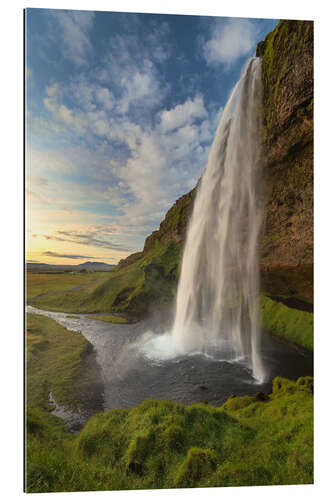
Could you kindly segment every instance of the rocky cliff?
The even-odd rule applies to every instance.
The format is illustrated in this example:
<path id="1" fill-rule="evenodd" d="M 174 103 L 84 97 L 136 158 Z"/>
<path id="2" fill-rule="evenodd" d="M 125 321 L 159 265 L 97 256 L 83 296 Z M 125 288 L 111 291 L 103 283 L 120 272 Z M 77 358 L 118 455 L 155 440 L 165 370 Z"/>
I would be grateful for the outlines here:
<path id="1" fill-rule="evenodd" d="M 294 307 L 312 302 L 313 230 L 313 22 L 280 21 L 276 27 L 257 48 L 257 55 L 263 59 L 263 133 L 265 153 L 266 209 L 265 225 L 261 241 L 261 259 L 262 285 L 264 292 Z M 169 302 L 175 293 L 180 268 L 182 249 L 185 241 L 186 229 L 195 197 L 196 188 L 177 200 L 167 213 L 158 230 L 147 237 L 143 251 L 120 261 L 109 283 L 103 286 L 108 297 L 108 307 L 144 315 L 152 304 Z"/>
<path id="2" fill-rule="evenodd" d="M 266 222 L 261 251 L 262 278 L 264 289 L 268 292 L 301 297 L 312 301 L 313 235 L 313 22 L 305 21 L 281 21 L 276 27 L 257 48 L 257 55 L 263 58 L 263 132 L 265 144 L 266 203 Z"/>

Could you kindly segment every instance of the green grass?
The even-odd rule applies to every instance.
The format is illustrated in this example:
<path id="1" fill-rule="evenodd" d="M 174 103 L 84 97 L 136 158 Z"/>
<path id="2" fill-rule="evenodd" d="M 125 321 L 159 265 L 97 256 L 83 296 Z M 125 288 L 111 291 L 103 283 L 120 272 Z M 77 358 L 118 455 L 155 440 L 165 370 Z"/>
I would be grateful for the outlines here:
<path id="1" fill-rule="evenodd" d="M 71 313 L 86 312 L 97 312 L 87 307 L 87 299 L 94 290 L 104 282 L 110 278 L 110 272 L 103 272 L 75 274 L 63 273 L 61 274 L 41 273 L 28 272 L 26 274 L 26 284 L 27 302 L 28 304 L 42 309 L 67 312 Z"/>
<path id="2" fill-rule="evenodd" d="M 97 280 L 99 280 L 103 277 L 108 278 L 111 273 L 82 273 L 78 274 L 62 273 L 57 273 L 57 274 L 27 271 L 26 275 L 27 279 L 27 300 L 29 301 L 37 297 L 38 295 L 62 292 L 66 292 L 74 288 L 82 285 L 86 285 Z"/>
<path id="3" fill-rule="evenodd" d="M 199 404 L 187 406 L 167 401 L 145 401 L 135 409 L 105 411 L 91 418 L 78 435 L 74 437 L 44 411 L 35 409 L 28 414 L 27 479 L 28 492 L 72 491 L 227 486 L 289 484 L 307 484 L 313 482 L 313 380 L 309 376 L 294 382 L 280 378 L 275 379 L 272 393 L 264 402 L 255 397 L 232 397 L 220 408 Z"/>
<path id="4" fill-rule="evenodd" d="M 261 304 L 261 308 L 262 324 L 264 328 L 284 338 L 310 350 L 313 350 L 313 313 L 303 311 L 288 307 L 281 302 L 275 301 L 266 296 L 263 296 Z"/>
<path id="5" fill-rule="evenodd" d="M 107 316 L 99 315 L 89 315 L 88 318 L 105 322 L 109 322 L 119 324 L 127 324 L 129 321 L 124 317 L 112 315 Z"/>
<path id="6" fill-rule="evenodd" d="M 33 314 L 27 314 L 26 342 L 27 364 L 27 406 L 50 410 L 50 403 L 48 397 L 51 390 L 58 404 L 75 407 L 76 395 L 84 382 L 84 378 L 80 376 L 81 365 L 90 345 L 82 335 L 68 330 L 49 318 Z M 73 388 L 75 384 L 75 392 Z"/>

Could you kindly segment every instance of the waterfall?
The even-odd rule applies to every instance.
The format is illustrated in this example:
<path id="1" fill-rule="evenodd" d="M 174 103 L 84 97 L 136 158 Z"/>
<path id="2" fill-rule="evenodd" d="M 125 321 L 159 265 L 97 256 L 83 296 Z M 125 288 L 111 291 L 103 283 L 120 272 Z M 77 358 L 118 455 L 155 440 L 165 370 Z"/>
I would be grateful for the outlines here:
<path id="1" fill-rule="evenodd" d="M 254 378 L 264 380 L 264 373 L 259 352 L 260 328 L 258 315 L 259 285 L 258 240 L 262 220 L 262 174 L 261 167 L 260 112 L 262 99 L 261 78 L 261 59 L 252 57 L 248 62 L 240 79 L 233 90 L 222 115 L 209 155 L 207 165 L 199 185 L 187 233 L 177 294 L 175 318 L 172 331 L 172 341 L 181 346 L 184 352 L 198 351 L 206 352 L 218 345 L 227 359 L 243 361 L 252 371 Z"/>

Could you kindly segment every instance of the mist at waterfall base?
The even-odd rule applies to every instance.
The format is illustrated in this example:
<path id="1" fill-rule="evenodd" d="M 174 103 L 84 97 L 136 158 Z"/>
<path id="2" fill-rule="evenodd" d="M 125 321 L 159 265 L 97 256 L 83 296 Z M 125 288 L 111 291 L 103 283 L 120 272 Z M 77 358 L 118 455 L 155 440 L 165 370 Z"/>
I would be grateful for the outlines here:
<path id="1" fill-rule="evenodd" d="M 261 59 L 252 57 L 248 62 L 240 79 L 233 90 L 222 115 L 209 155 L 207 164 L 198 189 L 187 234 L 177 294 L 175 319 L 171 331 L 158 336 L 148 333 L 142 348 L 145 355 L 151 360 L 165 360 L 189 354 L 200 354 L 212 359 L 240 364 L 250 370 L 254 381 L 263 382 L 266 376 L 260 352 L 258 239 L 262 221 L 262 153 L 260 131 L 260 111 L 262 99 L 261 78 Z"/>

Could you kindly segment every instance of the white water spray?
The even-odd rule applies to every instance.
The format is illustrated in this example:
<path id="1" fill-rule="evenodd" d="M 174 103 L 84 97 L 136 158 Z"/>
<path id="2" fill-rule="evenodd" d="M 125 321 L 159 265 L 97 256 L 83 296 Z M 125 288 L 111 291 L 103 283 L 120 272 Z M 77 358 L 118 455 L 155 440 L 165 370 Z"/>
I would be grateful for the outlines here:
<path id="1" fill-rule="evenodd" d="M 177 294 L 176 313 L 172 333 L 172 343 L 182 346 L 183 352 L 199 351 L 205 352 L 214 345 L 219 347 L 229 360 L 243 360 L 252 370 L 254 378 L 261 381 L 265 378 L 259 352 L 260 327 L 258 317 L 259 281 L 258 248 L 258 238 L 262 220 L 262 198 L 260 189 L 262 174 L 261 168 L 260 111 L 262 99 L 261 84 L 261 62 L 259 58 L 251 58 L 247 64 L 226 105 L 210 151 L 207 165 L 199 186 L 188 230 Z"/>

